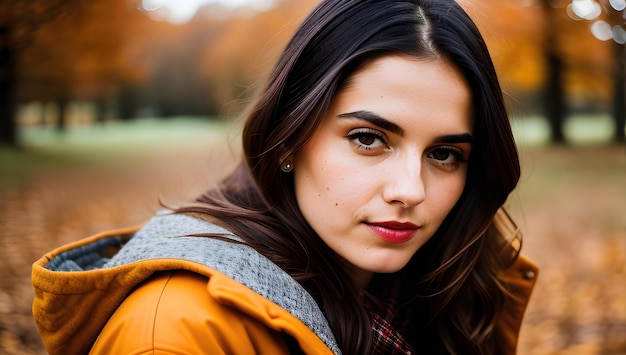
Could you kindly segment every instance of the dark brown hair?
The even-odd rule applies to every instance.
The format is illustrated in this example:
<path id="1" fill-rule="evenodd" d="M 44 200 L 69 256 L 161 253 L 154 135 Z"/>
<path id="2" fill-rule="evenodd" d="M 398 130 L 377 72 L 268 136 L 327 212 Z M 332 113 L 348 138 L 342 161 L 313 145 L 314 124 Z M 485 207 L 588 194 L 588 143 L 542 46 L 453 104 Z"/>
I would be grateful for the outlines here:
<path id="1" fill-rule="evenodd" d="M 496 74 L 486 46 L 474 23 L 453 0 L 329 0 L 321 3 L 306 19 L 285 49 L 260 96 L 249 112 L 243 134 L 244 160 L 231 175 L 197 200 L 203 204 L 180 208 L 177 212 L 199 212 L 216 219 L 299 281 L 314 297 L 327 318 L 342 351 L 348 354 L 363 354 L 368 352 L 371 340 L 369 317 L 358 296 L 358 290 L 346 272 L 345 262 L 317 236 L 300 212 L 295 198 L 292 174 L 281 173 L 280 160 L 302 148 L 315 131 L 335 94 L 346 80 L 360 67 L 373 59 L 392 54 L 406 54 L 422 58 L 444 58 L 462 73 L 472 93 L 474 147 L 469 158 L 466 184 L 462 195 L 437 232 L 417 253 L 399 275 L 403 276 L 400 314 L 405 314 L 406 338 L 417 349 L 432 353 L 493 353 L 493 327 L 504 306 L 504 293 L 496 275 L 518 255 L 502 239 L 492 225 L 493 216 L 516 185 L 520 174 L 518 156 Z"/>

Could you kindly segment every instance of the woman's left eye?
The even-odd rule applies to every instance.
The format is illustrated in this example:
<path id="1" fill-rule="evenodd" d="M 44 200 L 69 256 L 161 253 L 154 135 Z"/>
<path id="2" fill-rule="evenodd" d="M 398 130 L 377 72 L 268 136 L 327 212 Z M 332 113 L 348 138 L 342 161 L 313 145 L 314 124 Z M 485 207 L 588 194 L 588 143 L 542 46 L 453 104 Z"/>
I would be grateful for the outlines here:
<path id="1" fill-rule="evenodd" d="M 376 151 L 388 148 L 383 134 L 375 130 L 367 128 L 358 128 L 350 131 L 347 136 L 351 143 L 355 145 L 358 150 L 367 152 Z"/>
<path id="2" fill-rule="evenodd" d="M 449 170 L 455 168 L 462 162 L 467 160 L 464 156 L 462 151 L 455 147 L 438 147 L 434 149 L 428 154 L 428 158 L 433 160 L 437 164 L 442 167 Z"/>

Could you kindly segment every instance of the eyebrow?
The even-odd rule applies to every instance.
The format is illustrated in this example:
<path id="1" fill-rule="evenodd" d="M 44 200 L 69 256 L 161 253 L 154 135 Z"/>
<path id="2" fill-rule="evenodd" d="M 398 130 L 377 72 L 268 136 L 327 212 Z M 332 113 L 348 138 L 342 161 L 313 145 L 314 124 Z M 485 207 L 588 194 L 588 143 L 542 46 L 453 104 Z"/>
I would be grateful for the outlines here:
<path id="1" fill-rule="evenodd" d="M 401 127 L 390 121 L 372 112 L 368 111 L 354 111 L 356 112 L 343 113 L 338 115 L 338 117 L 343 118 L 352 118 L 366 121 L 374 125 L 398 135 L 403 136 L 405 132 Z"/>
<path id="2" fill-rule="evenodd" d="M 370 111 L 357 111 L 353 112 L 339 114 L 338 117 L 343 118 L 352 118 L 366 121 L 372 124 L 389 131 L 398 135 L 403 136 L 405 132 L 401 127 L 390 121 Z M 435 140 L 436 143 L 447 143 L 451 144 L 460 143 L 472 143 L 473 139 L 472 135 L 468 133 L 464 133 L 460 134 L 455 134 L 439 136 Z"/>
<path id="3" fill-rule="evenodd" d="M 472 143 L 473 139 L 472 135 L 468 133 L 464 133 L 460 134 L 446 135 L 438 137 L 435 140 L 436 143 L 447 143 L 451 144 L 460 143 Z"/>

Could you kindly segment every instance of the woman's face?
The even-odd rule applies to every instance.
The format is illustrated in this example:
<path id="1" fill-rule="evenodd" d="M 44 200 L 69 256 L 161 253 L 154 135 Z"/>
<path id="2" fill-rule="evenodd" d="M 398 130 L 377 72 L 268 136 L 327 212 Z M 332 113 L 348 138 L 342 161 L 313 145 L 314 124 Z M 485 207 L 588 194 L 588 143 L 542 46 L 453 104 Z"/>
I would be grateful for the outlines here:
<path id="1" fill-rule="evenodd" d="M 358 285 L 365 287 L 373 273 L 388 273 L 397 271 L 404 267 L 419 248 L 431 238 L 461 195 L 466 179 L 468 158 L 472 147 L 471 138 L 472 131 L 470 94 L 462 76 L 443 59 L 421 60 L 408 56 L 385 56 L 373 61 L 354 74 L 342 90 L 338 92 L 321 124 L 310 140 L 294 157 L 294 172 L 296 199 L 305 219 L 328 246 L 353 266 L 354 278 Z"/>

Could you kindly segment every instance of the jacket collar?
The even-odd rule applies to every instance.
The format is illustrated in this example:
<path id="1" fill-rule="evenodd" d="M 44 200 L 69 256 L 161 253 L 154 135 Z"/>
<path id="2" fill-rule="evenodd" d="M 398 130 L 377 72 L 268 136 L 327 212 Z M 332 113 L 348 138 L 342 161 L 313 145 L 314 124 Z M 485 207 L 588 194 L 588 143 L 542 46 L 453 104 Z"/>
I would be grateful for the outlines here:
<path id="1" fill-rule="evenodd" d="M 222 273 L 247 287 L 258 294 L 282 307 L 305 324 L 335 353 L 341 353 L 332 332 L 323 314 L 310 294 L 294 279 L 272 262 L 251 248 L 240 243 L 241 239 L 231 232 L 213 224 L 190 216 L 178 214 L 156 215 L 130 239 L 117 254 L 110 259 L 102 257 L 102 249 L 121 242 L 118 238 L 99 239 L 93 242 L 57 255 L 46 265 L 46 269 L 53 271 L 67 271 L 102 270 L 125 266 L 141 261 L 160 259 L 181 259 L 204 265 Z M 200 234 L 222 236 L 234 240 L 230 242 L 208 237 L 199 237 Z"/>

